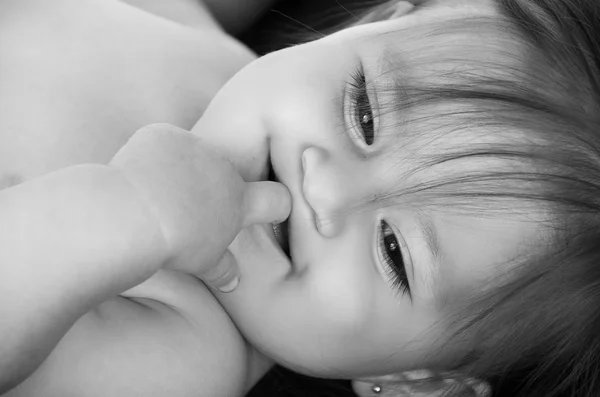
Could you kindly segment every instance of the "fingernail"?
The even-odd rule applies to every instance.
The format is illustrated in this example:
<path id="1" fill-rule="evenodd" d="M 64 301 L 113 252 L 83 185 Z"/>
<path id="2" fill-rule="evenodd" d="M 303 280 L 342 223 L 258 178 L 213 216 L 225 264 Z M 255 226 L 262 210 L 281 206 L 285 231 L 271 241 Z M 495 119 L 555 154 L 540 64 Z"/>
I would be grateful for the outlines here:
<path id="1" fill-rule="evenodd" d="M 240 278 L 236 276 L 234 279 L 227 284 L 219 288 L 220 293 L 228 293 L 232 292 L 238 287 L 240 280 Z"/>

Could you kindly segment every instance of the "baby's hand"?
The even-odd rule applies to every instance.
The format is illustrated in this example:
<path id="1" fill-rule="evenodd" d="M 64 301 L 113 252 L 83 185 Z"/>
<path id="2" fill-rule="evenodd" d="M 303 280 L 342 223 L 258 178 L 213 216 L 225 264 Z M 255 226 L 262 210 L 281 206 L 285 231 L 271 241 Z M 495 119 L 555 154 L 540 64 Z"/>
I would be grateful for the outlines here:
<path id="1" fill-rule="evenodd" d="M 169 259 L 163 267 L 192 274 L 198 277 L 210 286 L 229 293 L 237 286 L 239 271 L 227 248 L 242 228 L 255 223 L 281 222 L 289 216 L 291 205 L 289 193 L 283 185 L 272 182 L 245 183 L 228 160 L 200 138 L 186 131 L 167 124 L 158 124 L 146 127 L 136 132 L 124 147 L 115 155 L 110 164 L 122 170 L 131 184 L 138 189 L 160 222 L 169 251 Z"/>

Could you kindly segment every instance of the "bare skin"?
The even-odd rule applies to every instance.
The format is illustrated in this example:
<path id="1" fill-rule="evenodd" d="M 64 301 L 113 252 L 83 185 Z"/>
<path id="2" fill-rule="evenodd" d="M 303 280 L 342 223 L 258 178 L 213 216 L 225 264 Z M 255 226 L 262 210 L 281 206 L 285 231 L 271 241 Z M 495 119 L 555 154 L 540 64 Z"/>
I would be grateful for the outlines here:
<path id="1" fill-rule="evenodd" d="M 200 117 L 211 98 L 234 73 L 254 59 L 253 54 L 223 31 L 204 7 L 199 7 L 193 29 L 120 2 L 103 0 L 11 0 L 0 3 L 0 115 L 0 184 L 5 188 L 64 167 L 85 163 L 107 163 L 136 130 L 147 124 L 166 122 L 189 130 Z M 271 364 L 247 345 L 212 294 L 194 277 L 162 270 L 145 283 L 101 304 L 81 317 L 66 334 L 42 365 L 27 379 L 6 396 L 166 396 L 197 396 L 242 395 L 261 377 Z"/>

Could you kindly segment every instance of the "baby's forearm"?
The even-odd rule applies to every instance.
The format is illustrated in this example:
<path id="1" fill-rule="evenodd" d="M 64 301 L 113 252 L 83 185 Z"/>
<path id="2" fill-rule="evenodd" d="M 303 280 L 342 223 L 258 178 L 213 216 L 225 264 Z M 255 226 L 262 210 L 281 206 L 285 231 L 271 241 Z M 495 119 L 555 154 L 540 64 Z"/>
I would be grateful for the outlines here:
<path id="1" fill-rule="evenodd" d="M 35 370 L 77 319 L 99 303 L 142 282 L 159 269 L 167 254 L 167 248 L 157 220 L 135 190 L 117 169 L 101 165 L 83 165 L 64 169 L 0 192 L 0 341 L 0 394 Z"/>

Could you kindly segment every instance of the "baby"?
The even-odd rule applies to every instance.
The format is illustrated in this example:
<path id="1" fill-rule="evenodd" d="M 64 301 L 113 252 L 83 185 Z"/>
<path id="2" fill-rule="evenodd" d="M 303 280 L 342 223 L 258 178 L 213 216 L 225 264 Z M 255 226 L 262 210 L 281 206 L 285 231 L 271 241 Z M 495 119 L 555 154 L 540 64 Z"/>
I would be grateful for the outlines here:
<path id="1" fill-rule="evenodd" d="M 445 378 L 467 383 L 483 380 L 492 385 L 493 392 L 529 396 L 598 395 L 597 268 L 599 252 L 600 143 L 598 139 L 600 6 L 588 1 L 452 0 L 424 2 L 417 7 L 402 1 L 389 1 L 364 18 L 376 22 L 354 26 L 310 43 L 273 53 L 248 64 L 219 90 L 191 132 L 228 158 L 246 183 L 270 178 L 287 186 L 293 204 L 287 222 L 275 228 L 263 224 L 244 227 L 227 250 L 240 268 L 241 284 L 231 293 L 212 292 L 251 347 L 227 333 L 232 331 L 192 272 L 162 270 L 140 285 L 94 307 L 71 327 L 41 367 L 15 390 L 16 395 L 67 395 L 75 389 L 78 395 L 242 395 L 273 361 L 312 376 L 352 379 L 359 395 L 394 394 L 397 379 L 409 371 L 426 369 L 426 380 L 402 385 L 410 393 Z M 205 346 L 226 343 L 217 355 L 205 354 Z M 87 292 L 56 291 L 69 299 Z M 110 141 L 110 130 L 100 137 Z"/>
<path id="2" fill-rule="evenodd" d="M 152 275 L 160 267 L 171 267 L 162 260 L 161 237 L 156 231 L 156 217 L 147 218 L 148 199 L 133 180 L 123 180 L 124 168 L 114 163 L 108 171 L 104 167 L 137 129 L 151 123 L 169 123 L 190 130 L 218 89 L 255 55 L 221 29 L 207 9 L 194 0 L 187 3 L 192 11 L 183 15 L 194 29 L 117 1 L 75 0 L 19 0 L 0 3 L 0 119 L 3 220 L 1 246 L 13 248 L 2 252 L 3 340 L 1 372 L 3 392 L 37 368 L 29 378 L 7 395 L 136 395 L 184 395 L 191 390 L 201 390 L 209 397 L 218 393 L 241 394 L 265 371 L 268 361 L 254 354 L 208 289 L 194 276 L 170 270 L 159 271 L 147 282 L 129 289 Z M 180 197 L 189 208 L 219 199 L 214 191 L 194 191 L 194 182 L 205 189 L 226 188 L 214 179 L 217 172 L 228 176 L 229 186 L 236 186 L 222 153 L 207 144 L 206 149 L 219 155 L 197 160 L 197 170 L 180 180 Z M 204 207 L 204 215 L 214 213 L 213 222 L 189 216 L 188 223 L 220 246 L 230 243 L 243 216 L 254 217 L 252 199 L 247 214 L 231 206 L 240 196 L 220 204 L 224 210 L 239 211 L 227 219 L 232 223 L 217 222 L 214 204 Z M 236 270 L 227 263 L 201 275 L 215 287 L 224 286 L 216 271 Z M 188 145 L 179 130 L 158 125 L 141 132 L 176 134 L 182 147 Z M 97 268 L 96 277 L 83 278 L 83 263 L 77 271 L 64 272 L 84 258 L 87 270 Z M 233 17 L 238 8 L 234 2 L 217 2 L 213 4 L 223 12 L 228 3 Z M 177 209 L 179 204 L 170 190 L 169 208 Z M 204 251 L 218 256 L 219 246 Z M 187 272 L 191 271 L 198 263 L 187 263 Z M 168 178 L 168 168 L 162 168 L 161 175 Z M 264 7 L 266 3 L 254 2 L 254 8 Z M 246 363 L 255 356 L 251 371 Z M 152 12 L 167 11 L 150 7 Z"/>

